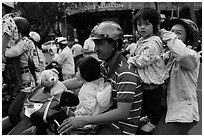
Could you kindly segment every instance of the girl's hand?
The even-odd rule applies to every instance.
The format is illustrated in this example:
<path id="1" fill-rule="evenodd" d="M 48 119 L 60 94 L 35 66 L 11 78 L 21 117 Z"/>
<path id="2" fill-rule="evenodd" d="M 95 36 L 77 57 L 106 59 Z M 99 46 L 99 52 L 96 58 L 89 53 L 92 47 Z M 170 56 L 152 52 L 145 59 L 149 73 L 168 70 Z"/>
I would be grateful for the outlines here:
<path id="1" fill-rule="evenodd" d="M 168 31 L 164 29 L 160 29 L 159 32 L 159 36 L 162 37 L 164 33 L 168 32 Z"/>
<path id="2" fill-rule="evenodd" d="M 78 128 L 83 128 L 87 123 L 86 118 L 84 117 L 70 117 L 65 120 L 63 122 L 58 128 L 58 130 L 57 128 L 59 134 L 62 134 L 73 129 Z"/>

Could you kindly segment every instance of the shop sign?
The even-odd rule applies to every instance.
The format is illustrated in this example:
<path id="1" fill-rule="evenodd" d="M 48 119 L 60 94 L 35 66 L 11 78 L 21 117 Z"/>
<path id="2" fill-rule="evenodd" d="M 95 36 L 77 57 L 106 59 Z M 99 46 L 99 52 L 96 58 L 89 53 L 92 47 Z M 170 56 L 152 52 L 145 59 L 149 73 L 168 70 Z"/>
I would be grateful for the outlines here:
<path id="1" fill-rule="evenodd" d="M 70 3 L 67 8 L 66 11 L 69 15 L 82 12 L 87 12 L 87 11 L 91 12 L 98 11 L 115 10 L 121 10 L 125 8 L 127 8 L 127 3 L 121 2 L 84 2 L 80 3 L 75 2 L 71 3 Z"/>

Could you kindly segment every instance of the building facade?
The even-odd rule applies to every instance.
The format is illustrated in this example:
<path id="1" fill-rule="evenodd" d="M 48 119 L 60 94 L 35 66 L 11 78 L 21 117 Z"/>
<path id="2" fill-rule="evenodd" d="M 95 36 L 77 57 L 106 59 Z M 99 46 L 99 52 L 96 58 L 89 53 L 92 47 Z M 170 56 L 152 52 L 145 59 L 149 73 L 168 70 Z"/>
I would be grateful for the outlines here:
<path id="1" fill-rule="evenodd" d="M 148 7 L 156 9 L 161 13 L 165 15 L 168 20 L 172 17 L 182 17 L 189 18 L 193 20 L 197 23 L 200 29 L 202 22 L 202 18 L 200 19 L 202 11 L 202 2 L 184 2 L 186 3 L 178 2 L 70 2 L 65 4 L 65 14 L 61 21 L 61 31 L 64 36 L 67 36 L 68 39 L 71 40 L 78 38 L 80 43 L 83 44 L 84 40 L 89 37 L 91 31 L 94 26 L 98 23 L 106 20 L 110 20 L 118 22 L 121 26 L 123 28 L 124 34 L 133 34 L 134 30 L 132 24 L 132 18 L 141 8 Z"/>

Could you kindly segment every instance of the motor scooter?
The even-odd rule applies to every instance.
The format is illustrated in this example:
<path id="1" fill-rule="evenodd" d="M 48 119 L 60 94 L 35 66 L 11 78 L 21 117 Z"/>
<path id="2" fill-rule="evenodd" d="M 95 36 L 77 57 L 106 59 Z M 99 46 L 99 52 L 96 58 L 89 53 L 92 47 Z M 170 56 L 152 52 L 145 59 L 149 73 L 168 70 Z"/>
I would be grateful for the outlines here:
<path id="1" fill-rule="evenodd" d="M 58 101 L 53 97 L 51 97 L 46 88 L 42 87 L 36 87 L 32 94 L 29 95 L 24 103 L 24 106 L 22 112 L 23 117 L 22 121 L 13 128 L 8 134 L 9 135 L 25 135 L 46 134 L 58 134 L 57 132 L 57 128 L 63 121 L 65 119 L 68 117 L 66 113 L 67 112 L 67 108 L 71 107 L 76 106 L 80 103 L 79 102 L 78 96 L 70 92 L 66 91 L 62 93 L 60 97 L 60 101 Z M 45 109 L 41 108 L 45 107 Z M 38 110 L 42 109 L 42 111 Z M 41 132 L 44 131 L 43 133 Z"/>

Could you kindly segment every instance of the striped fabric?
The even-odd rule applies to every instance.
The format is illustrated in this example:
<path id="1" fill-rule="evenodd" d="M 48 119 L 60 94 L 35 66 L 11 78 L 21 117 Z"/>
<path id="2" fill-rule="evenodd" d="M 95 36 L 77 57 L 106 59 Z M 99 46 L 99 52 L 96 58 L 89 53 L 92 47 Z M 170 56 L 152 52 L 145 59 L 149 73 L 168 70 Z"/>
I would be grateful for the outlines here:
<path id="1" fill-rule="evenodd" d="M 115 69 L 116 70 L 110 70 L 114 68 L 115 67 L 112 67 L 108 68 L 108 69 L 110 73 L 105 73 L 106 71 L 101 71 L 104 72 L 102 75 L 107 79 L 107 81 L 112 84 L 113 91 L 112 95 L 115 102 L 133 103 L 129 117 L 125 120 L 116 122 L 111 124 L 112 128 L 117 132 L 115 133 L 124 134 L 135 134 L 137 130 L 141 111 L 142 97 L 142 92 L 141 87 L 137 73 L 136 75 L 133 67 L 132 69 L 131 66 L 127 64 L 127 62 L 125 58 L 124 58 L 120 53 L 116 59 L 115 64 L 111 64 L 114 66 L 120 66 Z M 115 108 L 117 107 L 117 103 L 113 103 L 116 105 L 110 108 Z"/>

